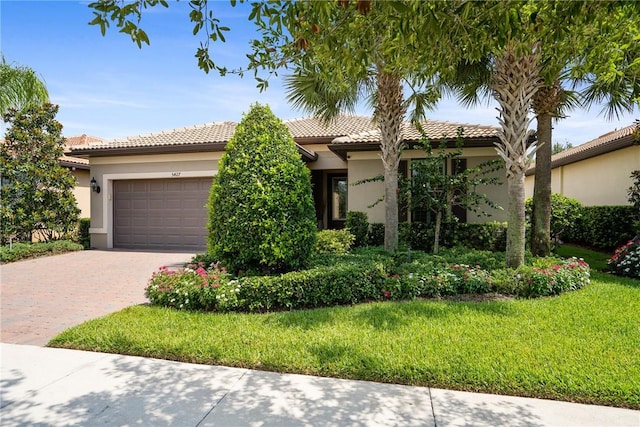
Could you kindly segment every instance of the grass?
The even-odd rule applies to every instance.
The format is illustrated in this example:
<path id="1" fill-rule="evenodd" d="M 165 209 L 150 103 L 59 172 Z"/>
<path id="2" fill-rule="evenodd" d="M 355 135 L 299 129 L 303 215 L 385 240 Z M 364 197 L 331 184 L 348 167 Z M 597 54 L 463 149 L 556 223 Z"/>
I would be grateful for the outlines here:
<path id="1" fill-rule="evenodd" d="M 396 383 L 601 404 L 640 409 L 640 281 L 593 272 L 592 285 L 557 297 L 526 300 L 471 302 L 425 301 L 375 303 L 312 310 L 261 314 L 223 314 L 188 312 L 149 306 L 134 306 L 103 318 L 90 321 L 66 331 L 51 341 L 50 346 L 136 355 L 190 362 Z M 587 260 L 596 255 L 585 252 L 582 256 Z"/>
<path id="2" fill-rule="evenodd" d="M 602 272 L 608 271 L 607 260 L 613 255 L 586 248 L 579 246 L 569 244 L 565 244 L 555 249 L 555 253 L 560 256 L 567 258 L 573 256 L 584 259 L 590 266 L 592 270 L 596 270 Z"/>

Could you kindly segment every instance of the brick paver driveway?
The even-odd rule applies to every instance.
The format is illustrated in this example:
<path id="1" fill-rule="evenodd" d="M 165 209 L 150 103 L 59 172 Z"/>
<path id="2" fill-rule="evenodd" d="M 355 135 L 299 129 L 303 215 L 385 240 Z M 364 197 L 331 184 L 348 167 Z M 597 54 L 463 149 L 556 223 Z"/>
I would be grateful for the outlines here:
<path id="1" fill-rule="evenodd" d="M 103 316 L 129 306 L 148 302 L 144 296 L 144 289 L 151 274 L 161 266 L 179 266 L 190 259 L 194 254 L 180 253 L 109 250 L 105 251 L 89 250 L 0 265 L 1 330 L 0 341 L 5 343 L 20 344 L 45 345 L 49 340 L 64 330 L 87 320 Z"/>

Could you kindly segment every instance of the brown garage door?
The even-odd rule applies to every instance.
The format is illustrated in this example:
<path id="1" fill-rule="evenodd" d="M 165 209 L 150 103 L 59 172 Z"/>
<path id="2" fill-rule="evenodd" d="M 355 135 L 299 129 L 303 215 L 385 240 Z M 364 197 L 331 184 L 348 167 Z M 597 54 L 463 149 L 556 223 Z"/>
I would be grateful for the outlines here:
<path id="1" fill-rule="evenodd" d="M 202 251 L 206 248 L 206 232 L 207 214 L 206 205 L 212 178 L 177 178 L 171 179 L 129 180 L 115 181 L 113 186 L 114 208 L 114 248 Z"/>

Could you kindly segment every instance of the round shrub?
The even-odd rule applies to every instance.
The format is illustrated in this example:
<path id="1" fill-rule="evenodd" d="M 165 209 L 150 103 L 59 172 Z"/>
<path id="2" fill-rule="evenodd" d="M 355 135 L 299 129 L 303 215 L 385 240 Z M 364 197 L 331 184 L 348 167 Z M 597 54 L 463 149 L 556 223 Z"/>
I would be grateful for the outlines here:
<path id="1" fill-rule="evenodd" d="M 551 193 L 551 215 L 550 234 L 552 239 L 556 241 L 562 238 L 564 233 L 568 233 L 581 215 L 582 204 L 577 200 L 568 197 L 558 193 Z M 526 213 L 530 218 L 533 212 L 533 198 L 526 199 Z"/>
<path id="2" fill-rule="evenodd" d="M 349 252 L 354 241 L 355 237 L 349 230 L 344 229 L 342 230 L 322 230 L 317 232 L 317 238 L 315 250 L 319 254 L 333 254 L 340 255 L 349 253 Z"/>
<path id="3" fill-rule="evenodd" d="M 244 271 L 266 273 L 280 272 L 298 269 L 305 266 L 314 247 L 316 236 L 316 223 L 309 170 L 304 166 L 288 128 L 274 116 L 269 107 L 254 104 L 238 125 L 219 164 L 219 171 L 210 192 L 208 225 L 209 231 L 208 248 L 213 257 L 218 259 L 232 272 Z"/>

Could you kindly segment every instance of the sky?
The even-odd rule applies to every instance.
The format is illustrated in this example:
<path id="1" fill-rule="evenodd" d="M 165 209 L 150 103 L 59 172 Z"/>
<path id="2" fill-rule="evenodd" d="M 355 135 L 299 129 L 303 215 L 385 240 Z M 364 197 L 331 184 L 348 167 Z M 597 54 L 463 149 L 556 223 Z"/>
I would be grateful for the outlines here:
<path id="1" fill-rule="evenodd" d="M 293 109 L 287 102 L 281 77 L 271 78 L 269 88 L 261 94 L 251 72 L 242 78 L 231 74 L 221 78 L 214 70 L 207 74 L 198 68 L 195 53 L 202 36 L 193 36 L 186 1 L 170 3 L 170 8 L 147 9 L 140 24 L 150 37 L 150 46 L 143 45 L 142 49 L 112 26 L 103 38 L 98 27 L 87 25 L 94 18 L 87 2 L 67 0 L 34 1 L 28 0 L 0 0 L 0 49 L 8 63 L 31 67 L 45 81 L 52 101 L 60 107 L 57 119 L 63 124 L 63 135 L 67 137 L 85 134 L 106 139 L 122 138 L 219 121 L 239 121 L 253 102 L 267 103 L 280 119 L 304 117 L 307 113 Z M 214 1 L 211 6 L 222 25 L 230 27 L 225 43 L 212 44 L 213 60 L 231 68 L 245 65 L 251 39 L 257 35 L 252 23 L 247 20 L 250 5 L 244 4 L 231 7 L 228 1 Z M 554 125 L 554 142 L 569 143 L 576 146 L 609 132 L 630 125 L 640 114 L 638 110 L 610 121 L 600 114 L 601 107 L 595 106 L 588 111 L 572 110 L 568 117 Z M 498 126 L 495 102 L 470 109 L 461 106 L 453 99 L 443 99 L 434 110 L 427 113 L 427 119 L 464 123 Z M 371 111 L 363 105 L 357 109 L 356 114 L 370 115 Z"/>

